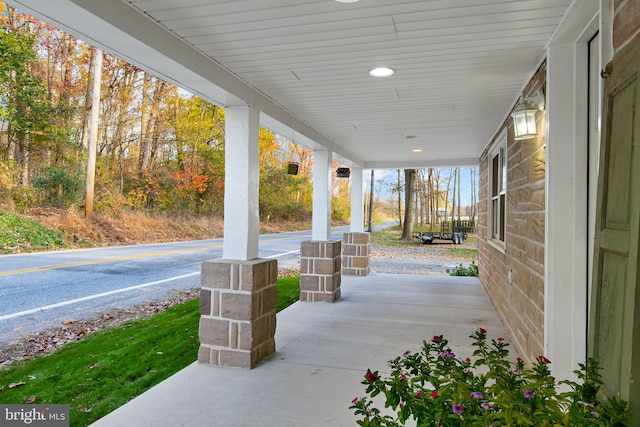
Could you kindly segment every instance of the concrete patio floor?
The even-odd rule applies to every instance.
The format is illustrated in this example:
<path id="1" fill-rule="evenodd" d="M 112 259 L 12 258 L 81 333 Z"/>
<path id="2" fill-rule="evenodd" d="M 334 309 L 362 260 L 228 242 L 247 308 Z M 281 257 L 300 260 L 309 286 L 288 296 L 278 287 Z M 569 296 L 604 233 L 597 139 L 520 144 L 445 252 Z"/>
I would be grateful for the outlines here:
<path id="1" fill-rule="evenodd" d="M 92 425 L 97 427 L 112 426 L 152 426 L 157 427 L 196 426 L 234 427 L 247 426 L 297 427 L 302 426 L 356 426 L 356 419 L 349 407 L 353 398 L 364 394 L 364 386 L 360 384 L 367 369 L 389 372 L 386 362 L 409 349 L 415 352 L 424 340 L 443 333 L 457 355 L 472 355 L 469 336 L 478 327 L 487 328 L 489 339 L 506 335 L 477 278 L 464 277 L 373 274 L 366 277 L 342 276 L 342 298 L 334 304 L 298 302 L 277 314 L 276 352 L 253 370 L 215 367 L 194 363 Z"/>

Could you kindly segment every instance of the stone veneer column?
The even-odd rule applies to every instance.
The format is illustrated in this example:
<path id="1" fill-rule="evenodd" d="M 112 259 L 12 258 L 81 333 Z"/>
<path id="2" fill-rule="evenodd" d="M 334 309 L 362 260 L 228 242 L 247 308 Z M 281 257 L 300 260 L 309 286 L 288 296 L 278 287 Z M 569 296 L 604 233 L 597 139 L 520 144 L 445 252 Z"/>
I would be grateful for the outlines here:
<path id="1" fill-rule="evenodd" d="M 350 232 L 343 235 L 344 242 L 342 263 L 344 267 L 342 271 L 344 275 L 361 276 L 366 276 L 370 274 L 370 234 L 363 232 Z"/>
<path id="2" fill-rule="evenodd" d="M 219 259 L 202 262 L 200 309 L 201 315 L 199 330 L 200 347 L 198 355 L 198 362 L 214 365 L 247 368 L 253 368 L 263 359 L 275 351 L 276 299 L 277 261 L 261 259 L 249 260 L 232 260 Z"/>
<path id="3" fill-rule="evenodd" d="M 300 289 L 300 301 L 317 302 L 329 302 L 333 303 L 339 299 L 341 295 L 340 284 L 341 286 L 341 241 L 307 241 L 301 243 L 301 266 Z"/>

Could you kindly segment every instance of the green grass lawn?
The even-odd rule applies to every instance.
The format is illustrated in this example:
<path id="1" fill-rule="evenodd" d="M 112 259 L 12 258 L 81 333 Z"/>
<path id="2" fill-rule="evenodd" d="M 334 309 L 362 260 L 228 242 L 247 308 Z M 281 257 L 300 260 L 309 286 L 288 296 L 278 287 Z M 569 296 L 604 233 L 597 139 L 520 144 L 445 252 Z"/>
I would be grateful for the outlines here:
<path id="1" fill-rule="evenodd" d="M 164 312 L 149 318 L 128 322 L 118 327 L 104 330 L 90 335 L 81 341 L 68 344 L 51 354 L 13 363 L 7 370 L 0 370 L 0 403 L 22 404 L 29 401 L 39 404 L 70 404 L 70 426 L 85 426 L 97 420 L 195 361 L 198 349 L 199 300 L 195 299 L 168 309 Z M 278 280 L 277 312 L 283 309 L 299 299 L 299 276 Z"/>
<path id="2" fill-rule="evenodd" d="M 406 241 L 401 239 L 401 235 L 399 232 L 397 227 L 393 227 L 386 229 L 372 232 L 370 235 L 370 240 L 371 244 L 383 246 L 400 247 L 410 247 L 419 246 L 420 244 L 419 240 L 414 238 L 410 241 Z"/>
<path id="3" fill-rule="evenodd" d="M 467 260 L 477 260 L 478 256 L 478 249 L 473 249 L 453 247 L 449 247 L 445 250 L 445 254 L 448 255 L 455 256 L 455 257 Z"/>
<path id="4" fill-rule="evenodd" d="M 468 261 L 477 260 L 478 254 L 478 249 L 461 248 L 457 246 L 449 245 L 438 246 L 437 244 L 431 245 L 423 245 L 419 239 L 414 238 L 410 241 L 401 240 L 401 235 L 396 226 L 382 230 L 372 232 L 370 238 L 373 245 L 407 248 L 423 247 L 426 249 L 443 249 L 445 255 L 454 256 Z M 477 236 L 471 236 L 464 242 L 477 243 Z M 413 231 L 428 231 L 428 227 L 415 227 Z"/>

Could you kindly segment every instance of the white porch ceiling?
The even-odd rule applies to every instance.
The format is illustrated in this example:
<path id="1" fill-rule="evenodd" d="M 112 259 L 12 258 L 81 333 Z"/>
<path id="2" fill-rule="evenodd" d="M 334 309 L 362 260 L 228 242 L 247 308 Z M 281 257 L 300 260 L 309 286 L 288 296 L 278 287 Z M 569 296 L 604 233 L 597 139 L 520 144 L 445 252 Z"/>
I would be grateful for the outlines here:
<path id="1" fill-rule="evenodd" d="M 206 98 L 223 106 L 249 103 L 261 108 L 263 124 L 308 146 L 331 148 L 344 164 L 376 168 L 470 165 L 477 164 L 480 153 L 514 104 L 517 96 L 544 56 L 546 43 L 570 6 L 571 0 L 365 0 L 347 4 L 326 0 L 10 0 L 13 5 Z M 368 70 L 381 64 L 397 70 L 395 76 L 384 79 L 368 77 Z M 424 149 L 421 153 L 410 152 L 416 148 Z"/>

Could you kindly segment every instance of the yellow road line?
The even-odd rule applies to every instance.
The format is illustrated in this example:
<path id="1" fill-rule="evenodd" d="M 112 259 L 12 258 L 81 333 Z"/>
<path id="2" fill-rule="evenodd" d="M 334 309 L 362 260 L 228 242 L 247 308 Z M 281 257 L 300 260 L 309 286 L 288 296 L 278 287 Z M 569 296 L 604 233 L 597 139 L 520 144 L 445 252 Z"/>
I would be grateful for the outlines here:
<path id="1" fill-rule="evenodd" d="M 88 265 L 122 261 L 146 258 L 167 255 L 219 248 L 223 246 L 221 243 L 216 245 L 169 251 L 156 252 L 134 255 L 96 260 L 83 261 L 72 263 L 44 266 L 0 272 L 0 277 L 14 275 L 51 270 Z M 290 236 L 281 238 L 263 239 L 267 241 L 285 240 L 299 238 L 302 236 Z"/>
<path id="2" fill-rule="evenodd" d="M 156 252 L 141 254 L 120 257 L 108 258 L 97 260 L 83 261 L 71 263 L 36 267 L 18 270 L 0 272 L 0 277 L 5 276 L 21 274 L 58 269 L 80 266 L 97 264 L 130 260 L 182 253 L 192 252 L 201 250 L 205 250 L 217 248 L 222 248 L 222 243 L 217 245 L 169 251 Z"/>

